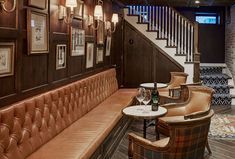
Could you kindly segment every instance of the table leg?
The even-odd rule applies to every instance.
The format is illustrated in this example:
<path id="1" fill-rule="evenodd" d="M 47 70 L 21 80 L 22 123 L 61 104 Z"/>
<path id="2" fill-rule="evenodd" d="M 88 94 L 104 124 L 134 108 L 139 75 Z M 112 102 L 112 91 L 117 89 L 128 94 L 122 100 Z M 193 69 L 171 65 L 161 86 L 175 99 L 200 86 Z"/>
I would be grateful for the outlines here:
<path id="1" fill-rule="evenodd" d="M 159 137 L 158 124 L 158 119 L 156 119 L 155 122 L 155 128 L 156 136 L 156 140 L 159 140 L 160 136 Z"/>
<path id="2" fill-rule="evenodd" d="M 143 137 L 146 138 L 146 134 L 147 122 L 146 124 L 147 120 L 145 119 L 144 118 L 144 122 L 143 126 L 144 124 L 143 129 Z"/>

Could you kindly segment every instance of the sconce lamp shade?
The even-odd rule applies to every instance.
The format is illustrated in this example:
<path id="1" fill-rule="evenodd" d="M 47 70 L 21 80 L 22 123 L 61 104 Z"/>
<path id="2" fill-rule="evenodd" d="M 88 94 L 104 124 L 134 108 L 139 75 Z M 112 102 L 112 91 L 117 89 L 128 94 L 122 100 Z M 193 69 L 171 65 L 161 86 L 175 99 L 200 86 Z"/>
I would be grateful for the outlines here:
<path id="1" fill-rule="evenodd" d="M 72 8 L 77 7 L 77 0 L 66 0 L 65 6 L 67 7 L 71 7 Z"/>
<path id="2" fill-rule="evenodd" d="M 94 13 L 94 17 L 99 20 L 102 20 L 103 14 L 103 10 L 101 5 L 96 5 L 95 8 Z"/>
<path id="3" fill-rule="evenodd" d="M 118 23 L 118 15 L 119 14 L 115 13 L 112 15 L 112 19 L 111 20 L 114 24 Z"/>

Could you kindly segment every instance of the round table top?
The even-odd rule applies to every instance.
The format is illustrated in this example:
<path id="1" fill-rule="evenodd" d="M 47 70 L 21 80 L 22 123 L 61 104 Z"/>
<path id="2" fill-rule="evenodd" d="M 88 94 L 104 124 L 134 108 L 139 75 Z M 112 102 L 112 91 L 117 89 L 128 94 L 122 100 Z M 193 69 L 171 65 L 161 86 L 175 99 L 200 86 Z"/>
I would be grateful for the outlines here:
<path id="1" fill-rule="evenodd" d="M 167 109 L 163 107 L 159 106 L 158 111 L 152 111 L 151 109 L 151 105 L 133 105 L 135 106 L 131 106 L 127 107 L 122 110 L 123 114 L 125 114 L 125 115 L 137 118 L 150 119 L 152 119 L 163 116 L 167 113 Z"/>
<path id="2" fill-rule="evenodd" d="M 153 89 L 154 87 L 154 83 L 143 83 L 141 84 L 140 85 L 140 86 L 148 89 Z M 167 86 L 167 84 L 163 83 L 157 83 L 157 88 L 161 88 Z"/>

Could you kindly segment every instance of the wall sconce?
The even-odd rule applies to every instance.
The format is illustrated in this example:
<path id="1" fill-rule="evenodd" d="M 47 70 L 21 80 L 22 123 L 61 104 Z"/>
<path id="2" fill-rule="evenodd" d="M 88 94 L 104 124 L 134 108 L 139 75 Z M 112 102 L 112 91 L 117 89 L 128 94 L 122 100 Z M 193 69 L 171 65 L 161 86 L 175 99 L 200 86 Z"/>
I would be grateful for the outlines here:
<path id="1" fill-rule="evenodd" d="M 73 19 L 74 13 L 74 8 L 77 7 L 77 0 L 66 0 L 65 5 L 65 7 L 61 5 L 59 5 L 59 20 L 62 20 L 63 19 L 66 24 L 71 24 Z"/>
<path id="2" fill-rule="evenodd" d="M 111 21 L 112 22 L 109 21 L 106 22 L 106 28 L 109 32 L 114 33 L 116 29 L 116 25 L 118 22 L 118 14 L 117 13 L 113 13 Z M 113 23 L 113 27 L 114 26 L 112 30 L 112 26 L 111 22 Z"/>
<path id="3" fill-rule="evenodd" d="M 5 5 L 6 1 L 7 0 L 0 0 L 0 4 L 2 9 L 7 12 L 9 13 L 14 11 L 16 7 L 16 0 L 13 1 L 13 5 L 11 9 L 7 9 Z"/>
<path id="4" fill-rule="evenodd" d="M 102 0 L 98 0 L 98 4 L 95 6 L 94 13 L 94 17 L 90 15 L 88 17 L 88 26 L 92 26 L 94 30 L 97 30 L 99 28 L 100 22 L 101 21 L 103 21 L 103 10 L 102 5 L 103 1 Z"/>

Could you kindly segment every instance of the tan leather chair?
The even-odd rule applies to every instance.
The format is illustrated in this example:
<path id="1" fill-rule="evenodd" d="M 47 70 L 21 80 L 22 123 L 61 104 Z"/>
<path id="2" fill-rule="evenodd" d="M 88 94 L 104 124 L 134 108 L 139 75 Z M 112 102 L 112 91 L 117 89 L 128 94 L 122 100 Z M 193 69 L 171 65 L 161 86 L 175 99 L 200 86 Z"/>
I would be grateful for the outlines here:
<path id="1" fill-rule="evenodd" d="M 208 133 L 210 125 L 210 120 L 214 113 L 213 110 L 211 110 L 205 114 L 201 114 L 201 116 L 187 116 L 190 118 L 186 120 L 183 116 L 179 117 L 166 117 L 165 120 L 169 126 L 169 137 L 153 142 L 136 135 L 132 133 L 129 133 L 129 143 L 128 154 L 129 158 L 136 159 L 143 159 L 141 158 L 150 159 L 203 159 L 204 157 L 205 146 L 207 142 Z"/>
<path id="2" fill-rule="evenodd" d="M 169 95 L 171 89 L 178 88 L 179 88 L 181 84 L 185 84 L 187 79 L 188 74 L 183 72 L 172 72 L 170 73 L 171 75 L 171 79 L 169 83 L 168 82 L 167 86 L 163 87 L 158 89 L 159 93 L 160 96 L 165 95 L 165 96 Z"/>
<path id="3" fill-rule="evenodd" d="M 203 84 L 200 82 L 196 82 L 198 83 L 183 84 L 182 83 L 178 89 L 178 87 L 176 88 L 171 89 L 170 92 L 171 92 L 170 95 L 164 95 L 160 96 L 159 101 L 160 105 L 170 103 L 180 103 L 184 102 L 188 99 L 189 95 L 188 85 L 189 86 L 200 86 Z"/>
<path id="4" fill-rule="evenodd" d="M 158 127 L 158 131 L 162 134 L 169 136 L 169 127 L 166 121 L 169 118 L 167 117 L 182 118 L 182 117 L 186 118 L 189 116 L 197 116 L 209 111 L 211 107 L 211 103 L 212 95 L 214 91 L 213 89 L 205 86 L 187 86 L 188 90 L 188 98 L 185 102 L 181 103 L 172 103 L 161 105 L 162 106 L 166 108 L 167 108 L 168 112 L 167 113 L 164 117 L 160 118 L 159 119 L 157 127 Z M 207 148 L 209 153 L 211 153 L 210 146 L 209 148 L 208 142 L 206 146 Z"/>

